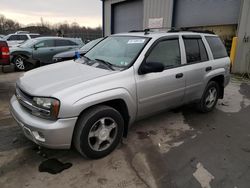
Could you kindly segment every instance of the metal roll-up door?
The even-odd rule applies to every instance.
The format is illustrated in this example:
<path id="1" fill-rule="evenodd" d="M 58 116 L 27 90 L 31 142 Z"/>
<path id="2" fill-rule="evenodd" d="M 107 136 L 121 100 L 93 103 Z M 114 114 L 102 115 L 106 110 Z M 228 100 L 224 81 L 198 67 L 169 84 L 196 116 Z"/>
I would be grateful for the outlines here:
<path id="1" fill-rule="evenodd" d="M 143 27 L 143 5 L 142 0 L 133 0 L 135 1 L 130 1 L 119 3 L 113 4 L 112 7 L 112 33 L 116 33 L 127 32 L 133 30 L 141 30 Z"/>
<path id="2" fill-rule="evenodd" d="M 175 0 L 174 11 L 173 26 L 178 28 L 183 27 L 209 26 L 210 25 L 218 25 L 237 24 L 240 12 L 241 0 Z"/>

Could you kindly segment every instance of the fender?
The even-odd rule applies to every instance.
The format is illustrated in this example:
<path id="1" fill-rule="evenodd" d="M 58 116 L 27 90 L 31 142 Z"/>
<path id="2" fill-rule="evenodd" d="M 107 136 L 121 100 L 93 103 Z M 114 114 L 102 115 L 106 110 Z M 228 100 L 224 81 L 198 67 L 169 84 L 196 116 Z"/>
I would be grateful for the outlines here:
<path id="1" fill-rule="evenodd" d="M 80 99 L 73 103 L 74 107 L 62 106 L 62 107 L 61 111 L 60 109 L 59 118 L 61 114 L 67 114 L 68 117 L 75 117 L 80 115 L 82 111 L 92 106 L 96 105 L 113 100 L 120 99 L 124 101 L 127 106 L 128 112 L 130 117 L 130 121 L 129 124 L 131 124 L 135 120 L 137 112 L 137 106 L 136 97 L 131 95 L 126 89 L 122 88 L 117 88 L 109 90 L 108 90 L 92 94 L 84 97 Z"/>
<path id="2" fill-rule="evenodd" d="M 15 51 L 11 53 L 11 62 L 12 62 L 14 57 L 17 56 L 24 56 L 27 58 L 25 60 L 31 63 L 35 62 L 35 60 L 33 60 L 32 55 L 30 52 L 18 50 L 19 51 Z"/>
<path id="3" fill-rule="evenodd" d="M 19 55 L 23 56 L 21 55 L 23 55 L 29 58 L 32 58 L 32 54 L 30 52 L 18 50 L 19 51 L 15 51 L 10 54 L 12 57 Z"/>
<path id="4" fill-rule="evenodd" d="M 223 68 L 216 68 L 218 69 L 213 70 L 206 74 L 205 79 L 204 88 L 205 88 L 209 81 L 213 78 L 217 76 L 223 75 L 225 78 L 225 69 Z"/>

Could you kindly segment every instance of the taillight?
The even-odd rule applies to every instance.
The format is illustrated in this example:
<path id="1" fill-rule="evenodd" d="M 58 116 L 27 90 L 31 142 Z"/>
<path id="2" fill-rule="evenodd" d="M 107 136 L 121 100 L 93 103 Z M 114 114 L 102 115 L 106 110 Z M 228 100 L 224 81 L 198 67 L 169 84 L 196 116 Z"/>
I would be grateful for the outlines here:
<path id="1" fill-rule="evenodd" d="M 9 48 L 7 47 L 1 47 L 2 59 L 8 59 L 10 56 L 9 52 Z"/>

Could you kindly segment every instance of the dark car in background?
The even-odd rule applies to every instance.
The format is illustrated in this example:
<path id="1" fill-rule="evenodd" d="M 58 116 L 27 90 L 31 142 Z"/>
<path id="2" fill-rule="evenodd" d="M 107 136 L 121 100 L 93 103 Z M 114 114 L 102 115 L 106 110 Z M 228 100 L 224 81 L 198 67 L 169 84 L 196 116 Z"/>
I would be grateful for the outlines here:
<path id="1" fill-rule="evenodd" d="M 16 47 L 10 48 L 10 55 L 11 61 L 15 66 L 16 70 L 29 70 L 33 68 L 38 66 L 50 64 L 53 62 L 52 59 L 54 55 L 63 52 L 74 49 L 78 49 L 84 45 L 81 39 L 77 38 L 72 38 L 52 37 L 37 37 L 39 38 L 31 39 Z"/>
<path id="2" fill-rule="evenodd" d="M 4 40 L 0 39 L 0 65 L 9 65 L 10 63 L 10 57 L 9 48 L 7 42 Z"/>
<path id="3" fill-rule="evenodd" d="M 65 61 L 68 60 L 77 59 L 77 55 L 78 53 L 80 57 L 83 56 L 91 49 L 101 41 L 103 40 L 103 38 L 100 38 L 93 40 L 88 43 L 81 48 L 79 49 L 71 50 L 57 54 L 53 57 L 53 61 L 54 63 L 59 62 Z"/>

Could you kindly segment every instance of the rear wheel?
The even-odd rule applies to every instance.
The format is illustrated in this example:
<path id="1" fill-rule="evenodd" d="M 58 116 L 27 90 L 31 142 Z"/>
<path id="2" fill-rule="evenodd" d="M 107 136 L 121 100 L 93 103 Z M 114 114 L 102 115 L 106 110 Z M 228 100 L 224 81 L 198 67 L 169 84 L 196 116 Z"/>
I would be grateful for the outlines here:
<path id="1" fill-rule="evenodd" d="M 95 159 L 99 158 L 104 157 L 113 151 L 122 139 L 123 132 L 124 126 L 124 121 L 120 113 L 115 109 L 108 106 L 97 106 L 90 109 L 81 115 L 77 123 L 76 128 L 74 134 L 74 144 L 79 153 L 85 157 Z"/>
<path id="2" fill-rule="evenodd" d="M 14 66 L 15 64 L 15 69 L 19 71 L 24 71 L 25 69 L 25 65 L 24 61 L 25 61 L 23 57 L 21 56 L 16 56 L 13 60 Z"/>
<path id="3" fill-rule="evenodd" d="M 25 71 L 30 70 L 34 68 L 34 65 L 31 63 L 27 62 L 25 57 L 20 55 L 16 56 L 13 60 L 14 66 L 15 64 L 15 69 L 18 71 Z"/>
<path id="4" fill-rule="evenodd" d="M 199 111 L 204 112 L 209 112 L 213 110 L 217 103 L 219 95 L 219 86 L 217 82 L 211 81 L 210 81 L 207 86 L 201 100 L 200 101 L 197 105 Z"/>

